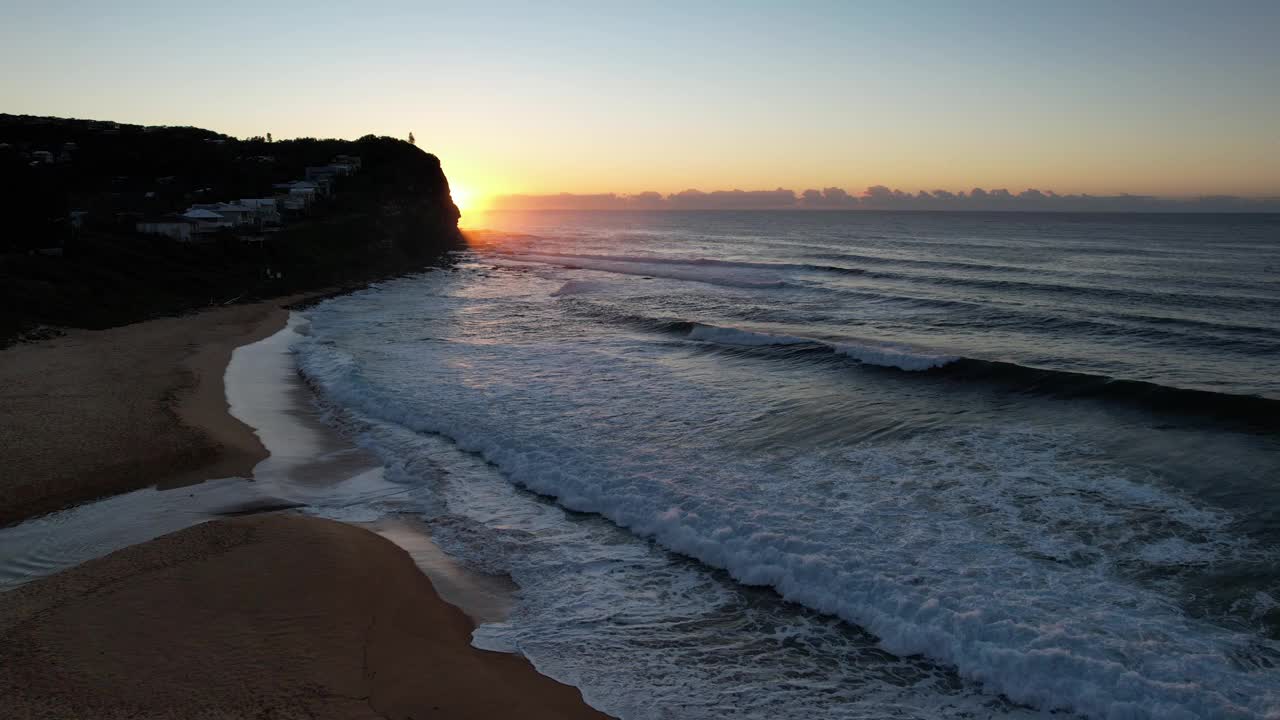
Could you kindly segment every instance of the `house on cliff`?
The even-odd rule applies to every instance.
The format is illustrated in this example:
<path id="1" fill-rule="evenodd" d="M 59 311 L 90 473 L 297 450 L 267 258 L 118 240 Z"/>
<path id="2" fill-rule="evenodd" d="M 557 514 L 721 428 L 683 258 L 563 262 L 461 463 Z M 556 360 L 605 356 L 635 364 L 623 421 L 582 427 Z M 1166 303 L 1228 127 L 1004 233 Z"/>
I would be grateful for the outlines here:
<path id="1" fill-rule="evenodd" d="M 312 182 L 333 184 L 338 178 L 351 176 L 360 170 L 361 162 L 360 158 L 355 156 L 338 155 L 329 164 L 318 166 L 309 166 L 305 168 L 305 179 Z"/>
<path id="2" fill-rule="evenodd" d="M 314 182 L 319 182 L 323 180 L 331 180 L 336 176 L 346 176 L 351 174 L 351 167 L 344 165 L 331 164 L 322 166 L 309 166 L 305 168 L 305 179 Z"/>
<path id="3" fill-rule="evenodd" d="M 285 209 L 297 212 L 303 212 L 309 209 L 321 195 L 320 186 L 316 183 L 308 181 L 294 181 L 294 182 L 275 184 L 274 188 L 282 194 L 276 197 L 282 198 L 281 204 Z"/>
<path id="4" fill-rule="evenodd" d="M 206 209 L 194 207 L 183 213 L 181 217 L 196 222 L 195 233 L 209 233 L 233 227 L 235 221 L 217 212 Z"/>
<path id="5" fill-rule="evenodd" d="M 252 210 L 256 224 L 260 227 L 267 228 L 277 226 L 281 223 L 280 209 L 276 198 L 241 198 L 239 204 Z"/>
<path id="6" fill-rule="evenodd" d="M 199 221 L 178 215 L 169 215 L 164 217 L 142 220 L 136 223 L 135 227 L 138 232 L 148 234 L 165 236 L 180 242 L 194 242 L 199 226 Z"/>
<path id="7" fill-rule="evenodd" d="M 256 215 L 253 209 L 242 204 L 220 202 L 216 203 L 196 204 L 191 206 L 191 210 L 207 210 L 218 214 L 229 220 L 232 227 L 256 223 Z"/>
<path id="8" fill-rule="evenodd" d="M 352 173 L 359 172 L 362 166 L 362 160 L 360 156 L 354 156 L 341 154 L 334 157 L 333 162 L 339 164 L 350 166 L 352 170 Z"/>

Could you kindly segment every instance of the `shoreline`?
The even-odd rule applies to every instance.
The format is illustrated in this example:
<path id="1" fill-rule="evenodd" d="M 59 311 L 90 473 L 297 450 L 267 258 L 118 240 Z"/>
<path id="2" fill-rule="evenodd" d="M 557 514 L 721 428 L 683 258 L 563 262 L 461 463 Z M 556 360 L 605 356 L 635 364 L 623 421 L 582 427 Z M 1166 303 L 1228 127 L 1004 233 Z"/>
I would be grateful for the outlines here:
<path id="1" fill-rule="evenodd" d="M 429 528 L 418 519 L 392 513 L 373 517 L 357 511 L 353 516 L 341 507 L 363 505 L 365 498 L 398 494 L 406 488 L 387 482 L 381 460 L 322 419 L 314 390 L 300 375 L 290 345 L 300 339 L 306 320 L 291 311 L 285 327 L 274 335 L 236 349 L 224 375 L 229 414 L 253 431 L 257 440 L 267 449 L 268 456 L 254 468 L 254 487 L 262 493 L 262 499 L 245 502 L 247 513 L 266 506 L 295 504 L 325 511 L 327 516 L 336 511 L 342 521 L 378 533 L 409 553 L 421 571 L 429 577 L 440 596 L 479 623 L 503 621 L 514 603 L 514 585 L 508 577 L 479 574 L 457 563 L 432 541 Z"/>
<path id="2" fill-rule="evenodd" d="M 523 657 L 478 650 L 470 646 L 471 620 L 439 597 L 407 553 L 379 535 L 346 523 L 285 514 L 272 514 L 203 523 L 106 556 L 0 595 L 0 695 L 5 698 L 6 717 L 183 718 L 267 717 L 348 720 L 421 717 L 472 718 L 505 717 L 601 719 L 607 717 L 586 705 L 577 689 L 538 674 Z"/>
<path id="3" fill-rule="evenodd" d="M 289 313 L 283 306 L 307 297 L 301 294 L 267 302 L 219 308 L 174 318 L 165 318 L 104 330 L 73 330 L 60 337 L 0 350 L 0 426 L 5 437 L 6 476 L 0 479 L 0 527 L 90 501 L 149 486 L 172 487 L 214 478 L 251 475 L 253 467 L 267 455 L 251 429 L 228 414 L 222 375 L 234 348 L 270 336 L 284 326 Z"/>
<path id="4" fill-rule="evenodd" d="M 53 491 L 9 511 L 10 518 L 33 519 L 33 508 L 75 509 L 1 530 L 25 542 L 90 526 L 89 534 L 70 544 L 119 550 L 0 593 L 0 688 L 15 718 L 70 712 L 102 717 L 238 716 L 272 710 L 283 717 L 447 716 L 608 717 L 585 704 L 578 689 L 540 675 L 524 657 L 478 650 L 469 644 L 474 623 L 499 619 L 510 605 L 500 578 L 480 584 L 437 549 L 420 527 L 393 519 L 378 523 L 340 522 L 272 512 L 271 476 L 327 483 L 365 462 L 323 439 L 325 459 L 269 456 L 272 438 L 234 414 L 229 366 L 235 350 L 272 337 L 285 327 L 290 313 L 277 301 L 93 332 L 76 331 L 61 339 L 5 350 L 0 376 L 38 377 L 37 368 L 71 367 L 80 373 L 71 381 L 54 370 L 26 392 L 52 391 L 60 379 L 78 384 L 76 397 L 53 397 L 52 412 L 75 413 L 87 397 L 96 400 L 109 418 L 136 419 L 139 424 L 91 434 L 73 466 L 100 472 L 78 485 L 67 470 L 34 487 Z M 127 455 L 129 478 L 110 475 L 83 456 L 138 449 L 127 436 L 167 423 L 178 438 L 196 440 L 186 453 L 143 452 Z M 122 523 L 137 535 L 138 507 L 147 515 L 191 514 L 187 519 L 157 523 L 161 537 L 99 545 L 92 538 L 102 524 Z M 40 421 L 23 429 L 12 411 L 0 415 L 0 431 L 17 426 L 21 438 L 48 426 Z M 137 359 L 138 352 L 154 355 L 124 386 L 122 364 Z M 297 415 L 286 434 L 320 421 Z M 264 482 L 245 482 L 260 463 Z M 387 633 L 371 635 L 380 617 Z M 106 363 L 91 360 L 121 350 Z M 35 456 L 27 467 L 46 467 Z"/>

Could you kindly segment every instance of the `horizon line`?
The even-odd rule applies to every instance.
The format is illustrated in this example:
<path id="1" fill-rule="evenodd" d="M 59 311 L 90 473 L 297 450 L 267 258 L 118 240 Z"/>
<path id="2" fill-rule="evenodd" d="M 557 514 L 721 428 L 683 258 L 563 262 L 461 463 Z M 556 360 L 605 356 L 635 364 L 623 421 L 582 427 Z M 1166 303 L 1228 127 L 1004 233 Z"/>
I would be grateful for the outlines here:
<path id="1" fill-rule="evenodd" d="M 487 213 L 558 212 L 616 213 L 635 212 L 660 213 L 697 212 L 733 212 L 756 213 L 786 212 L 803 213 L 919 213 L 948 214 L 956 213 L 993 214 L 1130 215 L 1280 215 L 1280 208 L 1255 210 L 1228 209 L 1218 210 L 1192 209 L 1113 209 L 1077 210 L 1012 208 L 994 209 L 961 208 L 941 209 L 917 208 L 825 208 L 803 207 L 743 208 L 712 208 L 706 207 L 674 208 L 591 208 L 566 207 L 509 208 L 494 207 L 471 210 L 470 215 L 482 215 Z"/>
<path id="2" fill-rule="evenodd" d="M 841 188 L 809 189 L 799 192 L 781 187 L 771 190 L 721 190 L 708 192 L 693 189 L 667 194 L 650 191 L 633 194 L 605 193 L 557 193 L 551 194 L 511 193 L 488 196 L 484 210 L 493 211 L 564 210 L 747 210 L 860 211 L 1063 212 L 1259 214 L 1280 212 L 1280 195 L 1246 196 L 1223 194 L 1208 194 L 1192 196 L 1163 196 L 1130 194 L 1096 195 L 1087 193 L 1065 194 L 1030 188 L 1014 194 L 1004 187 L 988 191 L 978 186 L 968 191 L 953 192 L 945 190 L 907 192 L 882 185 L 873 185 L 860 192 L 851 193 Z"/>

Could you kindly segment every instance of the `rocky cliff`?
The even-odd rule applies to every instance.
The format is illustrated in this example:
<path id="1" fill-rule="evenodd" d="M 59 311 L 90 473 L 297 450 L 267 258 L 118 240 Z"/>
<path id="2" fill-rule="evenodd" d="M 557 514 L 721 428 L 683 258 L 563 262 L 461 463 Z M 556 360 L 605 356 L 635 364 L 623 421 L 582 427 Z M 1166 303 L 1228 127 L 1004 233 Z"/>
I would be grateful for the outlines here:
<path id="1" fill-rule="evenodd" d="M 143 127 L 106 122 L 0 115 L 0 222 L 8 226 L 0 238 L 0 344 L 48 326 L 99 328 L 226 303 L 259 299 L 305 290 L 346 285 L 418 270 L 438 262 L 462 243 L 457 228 L 459 215 L 438 158 L 405 141 L 372 135 L 353 141 L 308 138 L 273 142 L 268 138 L 237 139 L 197 128 Z M 138 233 L 139 220 L 174 216 L 193 205 L 281 195 L 280 183 L 305 179 L 308 173 L 340 156 L 358 159 L 358 171 L 332 178 L 326 193 L 302 210 L 290 210 L 278 226 L 204 233 L 197 243 Z"/>

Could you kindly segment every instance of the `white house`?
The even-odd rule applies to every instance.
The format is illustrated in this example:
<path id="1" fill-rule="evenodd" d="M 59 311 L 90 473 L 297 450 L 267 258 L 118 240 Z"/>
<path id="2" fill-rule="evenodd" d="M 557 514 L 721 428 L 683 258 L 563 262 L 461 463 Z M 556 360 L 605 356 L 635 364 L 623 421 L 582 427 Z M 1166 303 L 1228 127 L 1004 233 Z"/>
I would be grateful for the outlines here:
<path id="1" fill-rule="evenodd" d="M 338 155 L 333 158 L 334 163 L 345 164 L 351 166 L 355 172 L 361 170 L 362 160 L 360 156 Z"/>
<path id="2" fill-rule="evenodd" d="M 198 226 L 198 221 L 178 216 L 168 216 L 160 218 L 140 221 L 135 224 L 137 231 L 148 234 L 162 235 L 181 242 L 192 242 Z"/>
<path id="3" fill-rule="evenodd" d="M 336 172 L 330 165 L 323 166 L 310 166 L 306 167 L 304 172 L 306 180 L 315 182 L 323 178 L 332 177 Z"/>
<path id="4" fill-rule="evenodd" d="M 329 164 L 321 166 L 309 166 L 305 168 L 305 176 L 307 181 L 322 182 L 327 181 L 332 182 L 333 178 L 338 177 L 345 177 L 354 174 L 357 168 L 353 163 L 336 161 Z"/>
<path id="5" fill-rule="evenodd" d="M 258 224 L 266 226 L 277 225 L 281 222 L 278 204 L 275 198 L 244 198 L 239 200 L 239 204 L 251 209 Z"/>
<path id="6" fill-rule="evenodd" d="M 238 225 L 252 224 L 256 222 L 256 213 L 254 209 L 243 204 L 239 203 L 219 203 L 214 211 L 229 217 Z"/>
<path id="7" fill-rule="evenodd" d="M 220 202 L 218 203 L 197 204 L 190 206 L 193 210 L 198 209 L 212 211 L 226 218 L 235 226 L 250 224 L 255 221 L 255 213 L 253 209 L 242 204 Z"/>
<path id="8" fill-rule="evenodd" d="M 284 184 L 290 192 L 295 190 L 310 191 L 317 197 L 327 196 L 330 192 L 332 187 L 332 177 L 318 177 L 313 180 L 299 180 Z"/>
<path id="9" fill-rule="evenodd" d="M 294 194 L 290 193 L 277 196 L 278 207 L 284 210 L 295 212 L 303 212 L 309 207 L 311 196 L 303 194 Z"/>
<path id="10" fill-rule="evenodd" d="M 196 232 L 211 232 L 234 226 L 233 220 L 217 212 L 211 210 L 194 207 L 183 213 L 181 217 L 196 222 Z"/>
<path id="11" fill-rule="evenodd" d="M 308 208 L 315 202 L 320 193 L 318 187 L 315 183 L 304 181 L 291 182 L 275 186 L 287 194 L 293 201 L 285 204 L 286 209 L 297 209 L 300 202 L 303 209 Z"/>

